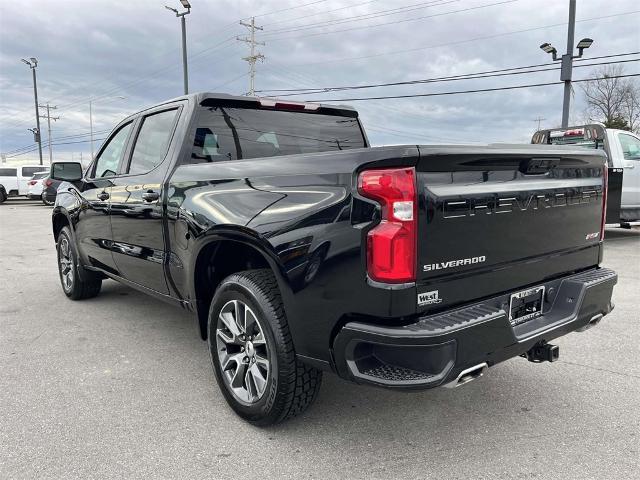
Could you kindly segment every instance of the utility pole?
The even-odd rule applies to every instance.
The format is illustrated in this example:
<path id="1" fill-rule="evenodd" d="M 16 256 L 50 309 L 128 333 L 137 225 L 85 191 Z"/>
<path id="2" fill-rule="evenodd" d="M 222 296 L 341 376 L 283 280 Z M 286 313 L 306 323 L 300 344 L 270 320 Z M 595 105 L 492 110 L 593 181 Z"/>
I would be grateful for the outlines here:
<path id="1" fill-rule="evenodd" d="M 37 88 L 36 69 L 38 62 L 36 58 L 30 56 L 30 60 L 22 59 L 20 60 L 29 66 L 32 72 L 34 93 L 34 98 L 36 118 L 36 130 L 34 134 L 35 139 L 38 144 L 39 156 L 40 165 L 43 165 L 42 148 L 41 142 L 40 125 L 39 116 L 38 101 Z"/>
<path id="2" fill-rule="evenodd" d="M 564 84 L 564 92 L 562 116 L 562 128 L 567 128 L 569 121 L 573 60 L 583 56 L 583 51 L 591 46 L 593 40 L 589 38 L 584 38 L 578 42 L 577 46 L 579 53 L 577 56 L 573 56 L 574 48 L 575 25 L 576 9 L 576 0 L 569 0 L 569 17 L 567 35 L 567 51 L 559 60 L 557 56 L 557 50 L 549 43 L 545 43 L 539 46 L 546 53 L 552 54 L 553 61 L 561 60 L 561 72 L 560 79 Z"/>
<path id="3" fill-rule="evenodd" d="M 264 46 L 265 42 L 257 42 L 255 39 L 255 34 L 256 30 L 262 31 L 263 27 L 255 25 L 255 17 L 252 17 L 250 23 L 239 21 L 240 25 L 247 27 L 250 32 L 249 38 L 245 37 L 236 37 L 238 41 L 244 42 L 250 44 L 250 55 L 242 58 L 249 63 L 250 69 L 250 77 L 249 90 L 247 95 L 251 96 L 255 96 L 255 75 L 256 71 L 255 66 L 257 60 L 264 60 L 264 55 L 260 53 L 256 53 L 255 49 L 256 45 L 260 45 Z"/>
<path id="4" fill-rule="evenodd" d="M 181 4 L 187 10 L 180 13 L 178 10 L 168 6 L 165 6 L 165 8 L 175 13 L 176 17 L 180 18 L 181 24 L 182 46 L 183 74 L 184 94 L 187 95 L 188 93 L 188 77 L 187 58 L 186 35 L 186 25 L 185 16 L 190 13 L 191 6 L 188 0 L 180 0 Z"/>
<path id="5" fill-rule="evenodd" d="M 92 105 L 92 101 L 90 98 L 89 103 L 89 109 L 90 131 L 90 143 L 91 157 L 91 161 L 93 161 L 94 155 L 94 151 L 93 130 L 93 124 Z"/>
<path id="6" fill-rule="evenodd" d="M 46 108 L 46 115 L 41 115 L 41 118 L 47 118 L 48 138 L 48 144 L 49 156 L 50 164 L 52 164 L 52 151 L 51 128 L 51 120 L 57 121 L 61 117 L 51 117 L 50 112 L 51 109 L 55 110 L 58 106 L 51 106 L 47 101 L 46 105 L 40 105 L 40 108 Z"/>
<path id="7" fill-rule="evenodd" d="M 532 121 L 537 122 L 537 130 L 535 131 L 539 131 L 541 126 L 541 121 L 547 120 L 545 119 L 547 118 L 543 118 L 539 116 Z"/>
<path id="8" fill-rule="evenodd" d="M 561 65 L 561 81 L 564 81 L 564 92 L 562 118 L 562 128 L 568 128 L 571 93 L 571 87 L 573 60 L 574 37 L 575 31 L 576 0 L 569 0 L 569 18 L 567 34 L 567 49 L 566 54 L 562 56 Z"/>

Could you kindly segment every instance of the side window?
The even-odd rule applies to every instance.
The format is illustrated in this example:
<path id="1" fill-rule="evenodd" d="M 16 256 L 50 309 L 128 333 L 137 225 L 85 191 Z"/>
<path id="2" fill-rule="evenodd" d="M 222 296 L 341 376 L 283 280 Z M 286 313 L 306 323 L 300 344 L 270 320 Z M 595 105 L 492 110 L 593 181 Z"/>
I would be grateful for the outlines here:
<path id="1" fill-rule="evenodd" d="M 22 176 L 25 177 L 31 177 L 37 172 L 42 172 L 45 168 L 41 166 L 39 167 L 22 167 Z"/>
<path id="2" fill-rule="evenodd" d="M 98 157 L 95 165 L 93 178 L 99 178 L 112 176 L 116 175 L 118 166 L 123 155 L 126 144 L 132 125 L 131 121 L 119 129 L 110 139 Z"/>
<path id="3" fill-rule="evenodd" d="M 140 174 L 148 172 L 163 162 L 172 136 L 177 110 L 175 109 L 150 115 L 144 118 L 133 149 L 128 172 L 132 174 Z"/>
<path id="4" fill-rule="evenodd" d="M 618 135 L 620 143 L 622 148 L 623 154 L 625 160 L 640 160 L 640 140 L 633 136 L 628 134 L 624 134 L 620 133 Z"/>
<path id="5" fill-rule="evenodd" d="M 17 174 L 17 169 L 15 168 L 0 168 L 0 176 L 10 176 L 15 177 Z"/>

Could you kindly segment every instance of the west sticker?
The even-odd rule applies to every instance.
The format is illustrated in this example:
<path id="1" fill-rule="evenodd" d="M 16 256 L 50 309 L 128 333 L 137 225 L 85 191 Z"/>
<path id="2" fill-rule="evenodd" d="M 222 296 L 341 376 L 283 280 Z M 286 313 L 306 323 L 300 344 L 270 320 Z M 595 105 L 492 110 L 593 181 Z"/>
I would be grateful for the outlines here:
<path id="1" fill-rule="evenodd" d="M 431 291 L 418 294 L 417 298 L 419 307 L 420 306 L 434 304 L 438 304 L 442 302 L 442 300 L 439 296 L 439 290 L 434 290 L 436 291 Z"/>

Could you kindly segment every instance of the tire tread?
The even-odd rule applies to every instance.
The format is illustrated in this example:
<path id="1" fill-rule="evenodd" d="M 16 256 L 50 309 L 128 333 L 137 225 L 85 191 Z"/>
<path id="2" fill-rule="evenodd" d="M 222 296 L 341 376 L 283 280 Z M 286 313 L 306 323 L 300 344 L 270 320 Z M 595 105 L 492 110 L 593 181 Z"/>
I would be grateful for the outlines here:
<path id="1" fill-rule="evenodd" d="M 258 270 L 249 270 L 230 275 L 222 282 L 221 286 L 227 283 L 239 283 L 245 286 L 266 300 L 264 307 L 271 309 L 272 317 L 277 321 L 277 328 L 273 328 L 273 333 L 277 338 L 277 343 L 283 346 L 282 355 L 279 359 L 279 386 L 283 394 L 275 408 L 277 412 L 276 418 L 264 423 L 266 424 L 277 423 L 303 413 L 316 399 L 320 389 L 322 377 L 322 371 L 307 365 L 296 358 L 295 349 L 287 321 L 285 311 L 277 281 L 270 269 L 260 269 Z"/>

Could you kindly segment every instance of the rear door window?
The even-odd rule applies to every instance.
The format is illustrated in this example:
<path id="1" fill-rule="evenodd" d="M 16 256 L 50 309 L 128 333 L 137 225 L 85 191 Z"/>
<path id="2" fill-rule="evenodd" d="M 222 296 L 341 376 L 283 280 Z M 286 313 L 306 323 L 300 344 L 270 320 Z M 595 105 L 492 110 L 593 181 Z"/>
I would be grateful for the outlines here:
<path id="1" fill-rule="evenodd" d="M 33 176 L 35 172 L 41 172 L 45 170 L 45 167 L 41 166 L 37 167 L 22 167 L 22 176 L 25 177 L 29 177 Z"/>
<path id="2" fill-rule="evenodd" d="M 173 109 L 146 116 L 143 120 L 133 150 L 129 166 L 128 173 L 133 174 L 143 174 L 149 172 L 164 161 L 174 131 L 177 109 Z"/>
<path id="3" fill-rule="evenodd" d="M 17 174 L 17 169 L 15 168 L 0 168 L 0 176 L 11 176 L 15 177 Z"/>

